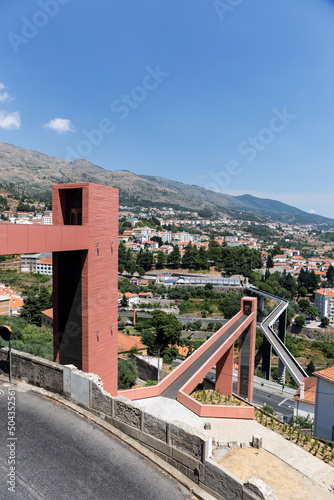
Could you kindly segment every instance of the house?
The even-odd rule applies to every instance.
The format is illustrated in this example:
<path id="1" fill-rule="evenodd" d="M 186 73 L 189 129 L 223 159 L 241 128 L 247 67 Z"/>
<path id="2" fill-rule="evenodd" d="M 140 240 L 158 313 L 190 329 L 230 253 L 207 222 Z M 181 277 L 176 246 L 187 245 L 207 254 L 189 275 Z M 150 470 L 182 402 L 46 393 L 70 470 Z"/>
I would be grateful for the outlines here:
<path id="1" fill-rule="evenodd" d="M 41 311 L 42 319 L 42 327 L 43 327 L 48 330 L 53 331 L 53 308 L 47 310 Z"/>
<path id="2" fill-rule="evenodd" d="M 34 272 L 35 274 L 36 270 L 37 262 L 40 261 L 42 256 L 41 253 L 22 255 L 20 255 L 21 263 L 21 272 Z"/>
<path id="3" fill-rule="evenodd" d="M 20 311 L 24 304 L 23 300 L 21 298 L 18 294 L 12 294 L 10 298 L 10 314 L 11 316 L 15 316 L 19 315 Z"/>
<path id="4" fill-rule="evenodd" d="M 147 355 L 147 346 L 142 343 L 140 336 L 133 336 L 127 335 L 121 332 L 118 332 L 118 353 L 123 355 L 131 353 L 131 349 L 137 350 L 138 354 Z"/>
<path id="5" fill-rule="evenodd" d="M 294 417 L 300 416 L 303 417 L 307 417 L 309 414 L 312 419 L 314 419 L 315 404 L 316 392 L 316 377 L 305 377 L 303 381 L 297 390 L 293 398 L 294 400 Z"/>
<path id="6" fill-rule="evenodd" d="M 127 299 L 128 303 L 128 307 L 129 305 L 130 307 L 135 304 L 138 304 L 139 300 L 139 298 L 137 294 L 129 293 L 131 292 L 127 292 L 124 294 Z M 123 297 L 123 294 L 119 292 L 118 293 L 118 303 L 120 304 Z"/>
<path id="7" fill-rule="evenodd" d="M 334 365 L 332 367 L 315 372 L 314 374 L 317 378 L 316 385 L 315 415 L 314 422 L 314 434 L 321 438 L 334 441 Z"/>
<path id="8" fill-rule="evenodd" d="M 52 276 L 53 272 L 53 267 L 52 258 L 45 257 L 36 264 L 36 272 L 41 274 L 46 275 Z"/>

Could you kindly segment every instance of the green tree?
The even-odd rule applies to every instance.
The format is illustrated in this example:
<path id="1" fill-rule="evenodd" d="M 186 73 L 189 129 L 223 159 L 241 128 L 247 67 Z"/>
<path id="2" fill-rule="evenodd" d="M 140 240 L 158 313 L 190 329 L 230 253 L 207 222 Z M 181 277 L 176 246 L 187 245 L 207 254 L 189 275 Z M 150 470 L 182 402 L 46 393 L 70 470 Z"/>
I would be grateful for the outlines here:
<path id="1" fill-rule="evenodd" d="M 325 316 L 321 318 L 321 326 L 325 328 L 329 325 L 330 321 L 328 317 Z"/>
<path id="2" fill-rule="evenodd" d="M 307 299 L 304 298 L 299 300 L 299 305 L 301 310 L 306 310 L 309 306 L 310 308 L 310 301 Z"/>
<path id="3" fill-rule="evenodd" d="M 173 247 L 173 251 L 168 255 L 167 260 L 168 265 L 172 268 L 176 269 L 180 267 L 181 261 L 181 256 L 180 251 L 178 245 L 174 245 Z"/>
<path id="4" fill-rule="evenodd" d="M 156 310 L 152 312 L 152 325 L 155 330 L 155 344 L 156 348 L 160 348 L 162 354 L 164 354 L 165 349 L 166 349 L 171 345 L 179 345 L 181 340 L 182 325 L 177 319 L 175 315 L 166 313 L 164 311 Z"/>
<path id="5" fill-rule="evenodd" d="M 331 264 L 328 269 L 326 275 L 327 281 L 329 285 L 329 286 L 333 287 L 334 285 L 334 268 Z"/>
<path id="6" fill-rule="evenodd" d="M 308 376 L 312 376 L 315 371 L 315 366 L 313 360 L 311 360 L 308 364 L 305 370 Z"/>
<path id="7" fill-rule="evenodd" d="M 156 268 L 159 269 L 163 268 L 165 266 L 166 260 L 166 256 L 164 252 L 160 251 L 158 251 L 157 254 Z"/>
<path id="8" fill-rule="evenodd" d="M 182 258 L 182 267 L 186 269 L 190 269 L 193 268 L 194 262 L 194 250 L 191 242 L 190 242 L 185 249 L 185 252 Z"/>
<path id="9" fill-rule="evenodd" d="M 118 361 L 118 389 L 123 390 L 130 389 L 135 383 L 138 376 L 138 372 L 136 363 L 134 359 L 125 360 L 120 358 Z"/>
<path id="10" fill-rule="evenodd" d="M 137 272 L 141 278 L 142 277 L 145 275 L 145 271 L 144 268 L 140 267 L 137 268 Z"/>
<path id="11" fill-rule="evenodd" d="M 128 300 L 125 294 L 123 294 L 122 298 L 120 303 L 122 307 L 127 307 L 128 305 Z"/>
<path id="12" fill-rule="evenodd" d="M 271 254 L 269 252 L 267 259 L 266 267 L 269 269 L 270 269 L 274 267 L 274 264 L 273 259 Z"/>
<path id="13" fill-rule="evenodd" d="M 224 314 L 224 316 L 228 318 L 232 317 L 240 311 L 241 296 L 238 294 L 230 293 L 225 296 L 222 300 L 220 304 L 220 308 Z"/>
<path id="14" fill-rule="evenodd" d="M 307 293 L 307 288 L 304 286 L 303 286 L 299 288 L 298 292 L 301 297 L 306 297 Z"/>
<path id="15" fill-rule="evenodd" d="M 313 319 L 317 317 L 319 313 L 318 314 L 318 310 L 315 306 L 311 306 L 307 308 L 307 314 Z"/>
<path id="16" fill-rule="evenodd" d="M 144 252 L 141 248 L 137 256 L 136 262 L 137 266 L 142 268 L 146 271 L 148 271 L 152 268 L 153 260 L 153 254 L 146 249 Z"/>
<path id="17" fill-rule="evenodd" d="M 41 326 L 41 311 L 48 309 L 52 307 L 52 295 L 46 286 L 42 285 L 39 289 L 36 287 L 30 287 L 25 290 L 24 299 L 24 304 L 21 310 L 20 316 L 27 319 L 30 322 L 38 326 Z"/>
<path id="18" fill-rule="evenodd" d="M 295 319 L 295 325 L 298 327 L 304 327 L 305 325 L 305 317 L 303 316 L 297 316 Z"/>

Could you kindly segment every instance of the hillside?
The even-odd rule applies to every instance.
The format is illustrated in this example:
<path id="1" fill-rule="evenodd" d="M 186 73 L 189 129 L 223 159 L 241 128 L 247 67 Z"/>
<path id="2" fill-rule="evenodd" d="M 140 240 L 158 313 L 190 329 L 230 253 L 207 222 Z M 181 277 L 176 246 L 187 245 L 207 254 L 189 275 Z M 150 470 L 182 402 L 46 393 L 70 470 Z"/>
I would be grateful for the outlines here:
<path id="1" fill-rule="evenodd" d="M 214 214 L 224 213 L 234 217 L 246 219 L 262 219 L 309 224 L 323 224 L 334 227 L 334 220 L 317 215 L 310 214 L 296 208 L 274 200 L 267 200 L 245 195 L 236 197 L 214 192 L 198 186 L 189 185 L 159 177 L 134 174 L 126 170 L 118 171 L 108 171 L 85 160 L 78 160 L 71 162 L 8 144 L 0 143 L 0 185 L 25 194 L 50 195 L 52 184 L 71 182 L 92 182 L 115 187 L 120 190 L 120 200 L 122 204 L 129 204 L 167 206 L 193 211 L 197 211 L 206 208 Z"/>

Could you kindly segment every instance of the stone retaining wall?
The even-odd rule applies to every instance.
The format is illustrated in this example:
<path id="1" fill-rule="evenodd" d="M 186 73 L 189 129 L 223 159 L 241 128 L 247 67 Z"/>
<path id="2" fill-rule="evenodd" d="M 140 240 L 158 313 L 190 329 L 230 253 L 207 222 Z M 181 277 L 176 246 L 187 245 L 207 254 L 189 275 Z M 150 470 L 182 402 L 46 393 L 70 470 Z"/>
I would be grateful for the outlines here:
<path id="1" fill-rule="evenodd" d="M 264 497 L 262 493 L 256 494 L 253 489 L 250 493 L 247 485 L 227 471 L 210 460 L 212 445 L 211 438 L 207 438 L 184 424 L 175 425 L 158 418 L 144 411 L 139 404 L 122 396 L 112 397 L 104 391 L 100 380 L 96 375 L 83 373 L 72 365 L 63 366 L 32 355 L 12 350 L 12 374 L 13 378 L 24 380 L 29 383 L 64 396 L 78 404 L 140 443 L 159 457 L 171 465 L 206 491 L 219 500 L 256 500 L 275 497 Z M 8 373 L 8 348 L 0 348 L 0 372 Z"/>

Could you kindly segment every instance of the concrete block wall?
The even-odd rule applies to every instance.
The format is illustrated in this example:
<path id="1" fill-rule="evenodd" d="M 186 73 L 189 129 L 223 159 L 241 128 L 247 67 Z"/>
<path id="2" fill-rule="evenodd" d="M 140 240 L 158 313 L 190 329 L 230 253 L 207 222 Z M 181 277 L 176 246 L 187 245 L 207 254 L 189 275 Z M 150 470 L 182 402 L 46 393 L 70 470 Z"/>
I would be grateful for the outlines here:
<path id="1" fill-rule="evenodd" d="M 227 471 L 210 460 L 210 451 L 212 447 L 211 438 L 207 438 L 186 425 L 169 423 L 142 410 L 141 405 L 122 396 L 113 397 L 104 390 L 98 375 L 81 372 L 73 365 L 63 366 L 32 355 L 12 350 L 12 372 L 13 378 L 22 379 L 29 383 L 64 396 L 80 405 L 137 441 L 163 460 L 171 465 L 206 491 L 219 500 L 257 500 L 265 498 L 274 500 L 273 496 L 264 497 L 262 491 L 256 489 L 254 484 L 251 488 Z M 0 373 L 8 373 L 8 348 L 0 348 Z"/>

